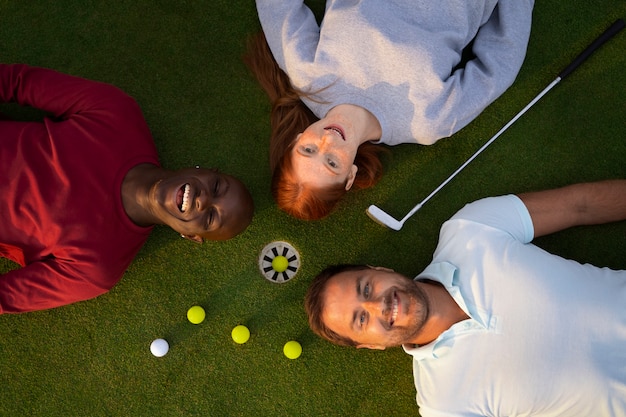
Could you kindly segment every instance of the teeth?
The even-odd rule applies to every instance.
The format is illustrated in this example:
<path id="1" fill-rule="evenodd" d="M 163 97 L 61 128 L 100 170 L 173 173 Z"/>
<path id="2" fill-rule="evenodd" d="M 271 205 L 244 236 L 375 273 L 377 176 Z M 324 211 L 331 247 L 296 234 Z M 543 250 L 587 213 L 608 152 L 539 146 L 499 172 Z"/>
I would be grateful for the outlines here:
<path id="1" fill-rule="evenodd" d="M 392 307 L 391 322 L 392 324 L 396 321 L 398 312 L 398 302 L 396 297 L 394 295 L 393 300 Z"/>
<path id="2" fill-rule="evenodd" d="M 189 198 L 190 188 L 189 184 L 186 184 L 185 186 L 182 204 L 181 207 L 181 211 L 185 213 L 189 206 Z"/>
<path id="3" fill-rule="evenodd" d="M 328 130 L 332 131 L 336 133 L 343 139 L 344 139 L 342 132 L 338 129 L 334 127 L 329 127 L 325 129 Z"/>

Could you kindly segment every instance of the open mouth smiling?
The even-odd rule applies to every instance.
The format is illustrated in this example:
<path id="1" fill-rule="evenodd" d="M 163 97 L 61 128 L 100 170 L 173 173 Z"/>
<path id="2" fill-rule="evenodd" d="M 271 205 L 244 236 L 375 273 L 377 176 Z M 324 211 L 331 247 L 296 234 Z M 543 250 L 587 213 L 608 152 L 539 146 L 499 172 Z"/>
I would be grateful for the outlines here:
<path id="1" fill-rule="evenodd" d="M 188 210 L 190 201 L 189 194 L 190 196 L 190 185 L 187 183 L 180 187 L 177 193 L 176 199 L 176 203 L 178 208 L 180 212 L 184 213 Z"/>
<path id="2" fill-rule="evenodd" d="M 343 132 L 339 127 L 333 126 L 327 126 L 329 127 L 325 127 L 324 130 L 330 131 L 335 133 L 336 134 L 341 137 L 341 139 L 345 141 L 345 136 Z"/>

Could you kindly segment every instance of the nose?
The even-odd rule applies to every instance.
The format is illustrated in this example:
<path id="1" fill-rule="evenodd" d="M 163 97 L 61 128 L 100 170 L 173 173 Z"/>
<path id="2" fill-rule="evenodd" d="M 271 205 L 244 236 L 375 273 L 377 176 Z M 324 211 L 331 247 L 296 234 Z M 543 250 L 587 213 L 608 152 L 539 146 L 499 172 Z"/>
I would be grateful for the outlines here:
<path id="1" fill-rule="evenodd" d="M 211 206 L 211 200 L 207 192 L 201 191 L 196 198 L 196 208 L 198 211 L 202 211 Z"/>
<path id="2" fill-rule="evenodd" d="M 331 133 L 326 130 L 324 130 L 320 138 L 319 147 L 319 149 L 320 151 L 325 149 L 328 144 L 331 140 L 330 135 Z"/>
<path id="3" fill-rule="evenodd" d="M 384 303 L 382 299 L 378 299 L 374 300 L 367 300 L 363 302 L 363 308 L 372 316 L 373 316 L 377 317 L 382 315 L 385 309 L 385 307 Z"/>

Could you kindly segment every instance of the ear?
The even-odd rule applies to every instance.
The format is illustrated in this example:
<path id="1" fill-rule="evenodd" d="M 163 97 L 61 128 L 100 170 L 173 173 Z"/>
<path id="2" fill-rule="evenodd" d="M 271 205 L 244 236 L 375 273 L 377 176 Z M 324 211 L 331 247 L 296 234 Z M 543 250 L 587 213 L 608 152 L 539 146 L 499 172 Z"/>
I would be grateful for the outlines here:
<path id="1" fill-rule="evenodd" d="M 385 346 L 372 344 L 360 344 L 356 346 L 357 348 L 358 349 L 365 348 L 373 350 L 385 350 Z"/>
<path id="2" fill-rule="evenodd" d="M 356 177 L 356 174 L 358 170 L 358 167 L 354 164 L 350 167 L 350 171 L 348 175 L 347 182 L 345 188 L 346 191 L 350 190 Z"/>
<path id="3" fill-rule="evenodd" d="M 181 238 L 182 237 L 188 240 L 201 244 L 203 243 L 203 239 L 201 236 L 195 235 L 187 235 L 181 234 Z"/>

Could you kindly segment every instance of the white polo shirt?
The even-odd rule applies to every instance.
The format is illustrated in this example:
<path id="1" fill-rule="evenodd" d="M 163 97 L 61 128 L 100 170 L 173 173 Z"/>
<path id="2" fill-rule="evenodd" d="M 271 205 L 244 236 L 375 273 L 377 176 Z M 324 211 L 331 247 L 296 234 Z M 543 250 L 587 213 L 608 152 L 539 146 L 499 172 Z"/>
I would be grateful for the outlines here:
<path id="1" fill-rule="evenodd" d="M 443 283 L 457 303 L 471 318 L 453 326 L 430 344 L 416 348 L 405 346 L 405 351 L 412 355 L 418 406 L 423 416 L 626 416 L 626 272 L 585 265 L 550 254 L 530 243 L 533 236 L 532 221 L 526 208 L 518 197 L 509 195 L 480 200 L 465 207 L 442 226 L 439 243 L 431 265 L 415 279 L 430 278 Z"/>

